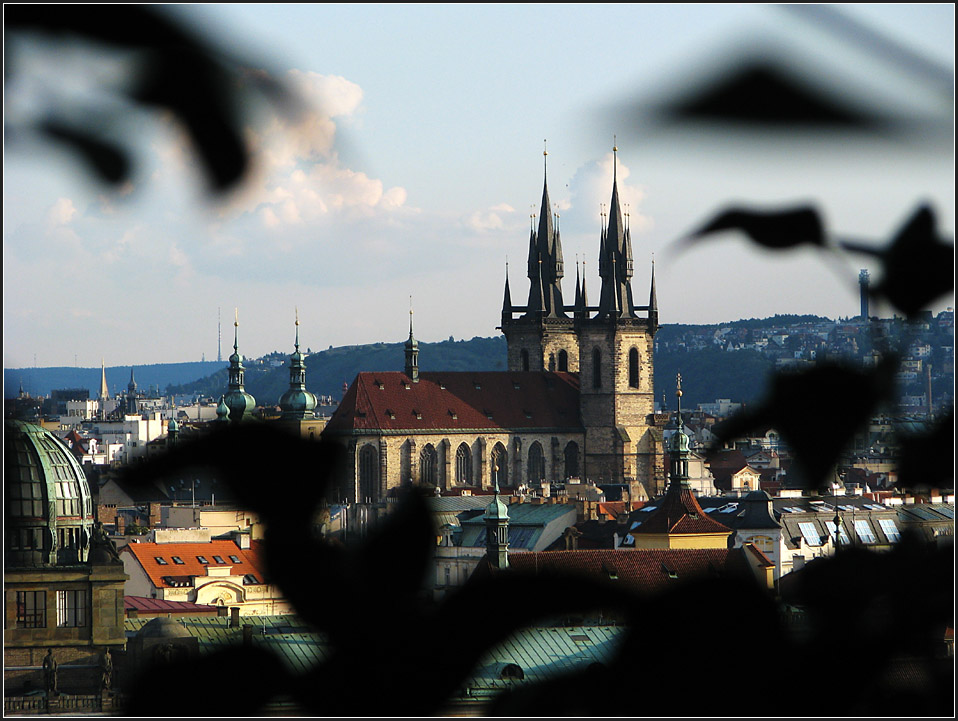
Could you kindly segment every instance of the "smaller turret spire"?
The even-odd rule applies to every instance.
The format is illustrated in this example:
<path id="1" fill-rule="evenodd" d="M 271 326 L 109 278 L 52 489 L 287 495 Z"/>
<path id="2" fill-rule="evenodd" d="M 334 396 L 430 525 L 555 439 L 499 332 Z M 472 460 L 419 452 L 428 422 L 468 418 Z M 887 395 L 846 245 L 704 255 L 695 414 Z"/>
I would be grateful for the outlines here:
<path id="1" fill-rule="evenodd" d="M 409 337 L 405 345 L 405 373 L 413 382 L 418 383 L 419 379 L 418 358 L 418 341 L 415 339 L 413 329 L 413 317 L 412 296 L 410 296 L 409 321 Z"/>
<path id="2" fill-rule="evenodd" d="M 658 312 L 656 291 L 655 278 L 655 267 L 654 252 L 652 255 L 651 278 L 651 282 L 649 306 L 649 317 L 651 326 L 651 331 L 654 335 L 658 327 Z"/>

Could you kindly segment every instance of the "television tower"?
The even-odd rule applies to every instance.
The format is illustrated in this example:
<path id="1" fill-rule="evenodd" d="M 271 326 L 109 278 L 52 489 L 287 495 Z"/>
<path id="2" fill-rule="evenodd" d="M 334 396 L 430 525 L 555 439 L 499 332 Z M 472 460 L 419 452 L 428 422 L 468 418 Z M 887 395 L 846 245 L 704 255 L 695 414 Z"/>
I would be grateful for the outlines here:
<path id="1" fill-rule="evenodd" d="M 869 273 L 867 269 L 861 269 L 859 276 L 860 291 L 861 313 L 861 317 L 863 321 L 867 321 L 869 317 Z"/>

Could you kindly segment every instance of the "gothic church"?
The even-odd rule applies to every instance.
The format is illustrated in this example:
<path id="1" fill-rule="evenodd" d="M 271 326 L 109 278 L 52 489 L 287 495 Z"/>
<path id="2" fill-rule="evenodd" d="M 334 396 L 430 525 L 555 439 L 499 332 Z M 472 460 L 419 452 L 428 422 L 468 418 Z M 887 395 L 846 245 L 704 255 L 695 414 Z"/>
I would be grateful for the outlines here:
<path id="1" fill-rule="evenodd" d="M 537 228 L 531 228 L 528 253 L 528 299 L 525 305 L 513 305 L 507 276 L 500 327 L 508 342 L 508 370 L 503 372 L 418 372 L 418 344 L 413 334 L 411 314 L 404 371 L 359 373 L 322 435 L 345 445 L 349 461 L 339 486 L 343 500 L 376 503 L 401 484 L 433 486 L 442 489 L 535 486 L 551 481 L 577 480 L 628 485 L 632 498 L 659 495 L 665 488 L 662 430 L 653 424 L 653 338 L 659 324 L 653 267 L 648 305 L 635 306 L 632 293 L 633 259 L 630 231 L 623 217 L 614 173 L 609 215 L 599 240 L 599 304 L 590 306 L 584 280 L 577 272 L 574 302 L 565 304 L 561 284 L 564 272 L 560 235 L 554 221 L 545 178 Z"/>

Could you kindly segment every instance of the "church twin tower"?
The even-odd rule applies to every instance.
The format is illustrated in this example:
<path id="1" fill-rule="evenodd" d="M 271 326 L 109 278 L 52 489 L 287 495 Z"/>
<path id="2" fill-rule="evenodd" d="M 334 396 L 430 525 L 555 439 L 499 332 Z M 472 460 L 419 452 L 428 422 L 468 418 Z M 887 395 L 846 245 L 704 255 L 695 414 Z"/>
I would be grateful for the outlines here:
<path id="1" fill-rule="evenodd" d="M 507 276 L 500 328 L 507 338 L 509 371 L 558 371 L 578 374 L 580 387 L 580 414 L 584 433 L 584 465 L 589 478 L 621 483 L 643 482 L 649 494 L 656 494 L 663 485 L 661 432 L 654 429 L 653 338 L 659 324 L 653 265 L 648 306 L 635 306 L 632 292 L 633 260 L 630 231 L 623 219 L 614 169 L 612 197 L 606 226 L 601 231 L 598 267 L 601 285 L 598 305 L 589 305 L 585 282 L 577 270 L 574 304 L 564 305 L 561 284 L 564 272 L 559 229 L 555 226 L 545 178 L 538 227 L 531 230 L 527 265 L 529 282 L 528 302 L 523 306 L 513 305 Z"/>

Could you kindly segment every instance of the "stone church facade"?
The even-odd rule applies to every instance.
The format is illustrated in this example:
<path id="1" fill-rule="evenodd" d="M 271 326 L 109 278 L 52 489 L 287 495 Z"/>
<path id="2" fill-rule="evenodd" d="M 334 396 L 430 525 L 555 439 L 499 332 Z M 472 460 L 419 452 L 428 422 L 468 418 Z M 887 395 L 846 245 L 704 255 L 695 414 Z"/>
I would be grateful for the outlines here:
<path id="1" fill-rule="evenodd" d="M 628 216 L 622 216 L 615 176 L 608 220 L 600 236 L 599 273 L 601 284 L 599 302 L 592 306 L 577 268 L 574 302 L 564 303 L 561 284 L 564 273 L 560 234 L 554 223 L 546 181 L 537 226 L 530 230 L 527 270 L 529 289 L 525 305 L 514 305 L 507 276 L 500 325 L 507 340 L 508 371 L 479 373 L 421 373 L 418 368 L 418 344 L 413 335 L 411 315 L 404 372 L 360 372 L 322 434 L 346 446 L 348 462 L 340 482 L 340 500 L 369 503 L 381 500 L 394 488 L 406 484 L 432 486 L 443 489 L 529 486 L 571 479 L 628 485 L 633 498 L 665 492 L 663 433 L 654 423 L 653 338 L 659 324 L 653 271 L 648 305 L 635 306 L 632 293 L 633 258 Z"/>

